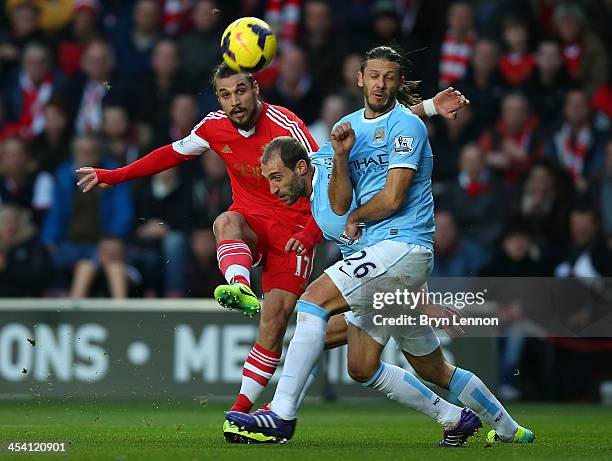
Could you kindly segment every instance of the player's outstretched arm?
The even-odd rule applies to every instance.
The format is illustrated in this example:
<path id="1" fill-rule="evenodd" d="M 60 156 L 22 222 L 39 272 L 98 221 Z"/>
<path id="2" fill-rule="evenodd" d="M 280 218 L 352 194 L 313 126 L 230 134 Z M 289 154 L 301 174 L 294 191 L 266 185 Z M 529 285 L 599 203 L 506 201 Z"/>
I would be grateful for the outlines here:
<path id="1" fill-rule="evenodd" d="M 416 105 L 410 107 L 410 110 L 416 115 L 420 117 L 431 117 L 437 115 L 450 119 L 456 119 L 458 110 L 471 103 L 460 91 L 450 87 L 435 95 L 434 98 L 426 100 Z"/>
<path id="2" fill-rule="evenodd" d="M 76 170 L 77 175 L 85 175 L 77 183 L 78 186 L 84 186 L 83 192 L 87 192 L 97 186 L 104 187 L 108 187 L 125 181 L 156 174 L 160 172 L 178 165 L 196 156 L 194 155 L 184 155 L 177 152 L 173 149 L 172 145 L 166 145 L 153 151 L 145 156 L 126 166 L 113 170 L 89 167 L 83 167 Z"/>
<path id="3" fill-rule="evenodd" d="M 332 131 L 330 136 L 332 147 L 334 151 L 334 158 L 331 177 L 328 192 L 332 210 L 338 215 L 343 215 L 349 210 L 352 200 L 353 190 L 349 172 L 348 159 L 351 149 L 355 141 L 355 134 L 349 122 L 345 122 L 336 126 Z"/>

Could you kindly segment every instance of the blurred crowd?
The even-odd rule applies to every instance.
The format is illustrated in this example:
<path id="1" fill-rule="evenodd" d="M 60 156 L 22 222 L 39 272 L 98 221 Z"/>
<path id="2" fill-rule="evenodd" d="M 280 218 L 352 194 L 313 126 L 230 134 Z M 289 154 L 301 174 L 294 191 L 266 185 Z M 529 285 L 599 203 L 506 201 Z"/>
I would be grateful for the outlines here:
<path id="1" fill-rule="evenodd" d="M 223 28 L 238 16 L 258 16 L 273 24 L 280 41 L 279 55 L 272 66 L 257 75 L 265 101 L 287 107 L 303 119 L 320 145 L 327 141 L 332 125 L 345 114 L 362 107 L 363 98 L 355 79 L 365 50 L 380 43 L 399 46 L 407 58 L 407 79 L 421 81 L 420 94 L 427 98 L 450 85 L 459 89 L 472 101 L 455 120 L 426 119 L 435 158 L 434 189 L 436 203 L 435 276 L 612 276 L 612 26 L 612 0 L 509 0 L 222 0 L 5 0 L 0 22 L 0 297 L 50 296 L 93 297 L 209 297 L 222 278 L 217 268 L 212 221 L 231 204 L 231 189 L 223 162 L 213 153 L 147 179 L 85 194 L 76 187 L 75 169 L 81 166 L 116 168 L 187 134 L 204 115 L 219 108 L 208 78 L 220 58 L 218 42 Z M 510 385 L 506 397 L 514 392 L 512 371 L 528 343 L 519 341 L 502 349 L 502 380 Z M 325 267 L 339 256 L 333 245 L 325 244 L 318 265 Z M 524 323 L 515 306 L 505 310 L 514 329 Z M 570 374 L 568 388 L 576 395 L 575 386 L 584 379 Z M 562 355 L 585 367 L 584 354 Z M 563 382 L 549 388 L 563 394 Z"/>
<path id="2" fill-rule="evenodd" d="M 212 221 L 231 204 L 231 190 L 223 163 L 214 153 L 144 180 L 86 194 L 79 193 L 75 169 L 89 164 L 111 169 L 133 161 L 154 148 L 185 136 L 207 112 L 219 109 L 208 77 L 220 59 L 218 43 L 223 28 L 237 16 L 254 15 L 270 21 L 279 36 L 280 52 L 274 64 L 257 76 L 265 101 L 288 107 L 305 121 L 319 144 L 327 142 L 332 125 L 343 115 L 362 106 L 362 94 L 355 80 L 364 50 L 378 44 L 397 44 L 408 58 L 407 79 L 421 80 L 420 92 L 425 98 L 450 85 L 460 89 L 472 102 L 455 120 L 426 119 L 435 158 L 434 189 L 437 207 L 435 276 L 603 276 L 612 274 L 612 90 L 610 64 L 612 60 L 612 1 L 511 0 L 437 1 L 401 0 L 250 0 L 217 2 L 213 0 L 58 0 L 6 0 L 0 40 L 0 296 L 139 296 L 208 297 L 221 278 L 216 266 Z M 323 253 L 327 260 L 338 257 L 331 245 Z"/>

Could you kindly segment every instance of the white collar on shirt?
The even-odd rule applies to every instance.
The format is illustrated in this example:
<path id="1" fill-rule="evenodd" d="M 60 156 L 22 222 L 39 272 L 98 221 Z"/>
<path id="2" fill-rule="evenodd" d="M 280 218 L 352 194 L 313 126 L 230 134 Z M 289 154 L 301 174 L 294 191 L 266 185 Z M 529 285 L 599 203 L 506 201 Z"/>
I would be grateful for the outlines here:
<path id="1" fill-rule="evenodd" d="M 362 122 L 367 123 L 376 123 L 388 117 L 394 111 L 398 104 L 398 101 L 396 100 L 394 105 L 392 109 L 385 113 L 377 117 L 369 119 L 365 117 L 365 108 L 363 109 L 362 114 Z"/>

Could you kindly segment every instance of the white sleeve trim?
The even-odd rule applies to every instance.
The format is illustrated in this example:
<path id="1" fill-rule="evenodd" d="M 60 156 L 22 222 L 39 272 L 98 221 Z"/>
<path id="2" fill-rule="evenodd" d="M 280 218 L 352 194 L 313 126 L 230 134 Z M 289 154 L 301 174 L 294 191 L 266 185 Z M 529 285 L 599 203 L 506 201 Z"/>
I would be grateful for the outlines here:
<path id="1" fill-rule="evenodd" d="M 180 154 L 194 156 L 199 155 L 210 149 L 209 143 L 201 137 L 195 133 L 195 128 L 189 135 L 182 139 L 172 142 L 172 148 Z"/>
<path id="2" fill-rule="evenodd" d="M 418 168 L 417 165 L 413 164 L 403 163 L 398 163 L 389 166 L 388 169 L 401 168 L 407 168 L 415 170 L 415 171 L 419 169 Z"/>

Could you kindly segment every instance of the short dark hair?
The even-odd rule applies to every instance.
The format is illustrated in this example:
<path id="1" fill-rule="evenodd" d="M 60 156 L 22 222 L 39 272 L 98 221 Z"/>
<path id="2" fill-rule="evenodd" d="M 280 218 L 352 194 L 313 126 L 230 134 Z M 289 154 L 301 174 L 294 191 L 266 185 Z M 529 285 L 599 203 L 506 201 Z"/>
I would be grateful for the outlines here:
<path id="1" fill-rule="evenodd" d="M 366 54 L 361 64 L 361 72 L 363 73 L 369 60 L 378 59 L 398 63 L 399 67 L 400 77 L 404 78 L 404 70 L 403 63 L 404 59 L 401 53 L 393 47 L 387 46 L 377 46 L 377 47 L 370 49 Z M 397 98 L 400 103 L 407 107 L 420 103 L 423 99 L 415 92 L 421 81 L 411 81 L 405 80 L 403 86 L 398 90 Z"/>
<path id="2" fill-rule="evenodd" d="M 214 68 L 211 78 L 211 84 L 215 87 L 217 80 L 227 78 L 236 75 L 240 74 L 244 76 L 251 86 L 254 82 L 254 78 L 252 74 L 247 72 L 240 72 L 235 70 L 231 68 L 223 61 Z"/>
<path id="3" fill-rule="evenodd" d="M 284 165 L 292 171 L 300 160 L 304 160 L 310 167 L 310 159 L 307 151 L 303 145 L 295 138 L 287 136 L 282 136 L 276 138 L 266 145 L 260 161 L 265 164 L 269 163 L 275 153 L 278 153 Z"/>

